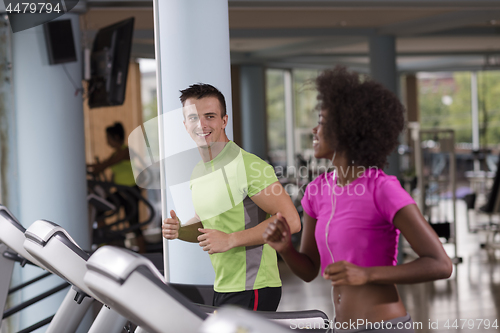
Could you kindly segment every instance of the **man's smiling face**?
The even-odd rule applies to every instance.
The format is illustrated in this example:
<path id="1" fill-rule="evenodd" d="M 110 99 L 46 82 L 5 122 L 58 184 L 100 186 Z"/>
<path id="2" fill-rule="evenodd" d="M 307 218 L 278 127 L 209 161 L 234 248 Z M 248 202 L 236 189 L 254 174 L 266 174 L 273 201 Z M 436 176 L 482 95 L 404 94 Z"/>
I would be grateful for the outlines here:
<path id="1" fill-rule="evenodd" d="M 199 147 L 204 148 L 209 148 L 216 142 L 224 142 L 224 130 L 227 125 L 228 120 L 228 116 L 221 117 L 222 112 L 220 104 L 217 98 L 213 97 L 205 97 L 200 99 L 192 98 L 187 99 L 184 104 L 184 124 L 188 133 Z"/>

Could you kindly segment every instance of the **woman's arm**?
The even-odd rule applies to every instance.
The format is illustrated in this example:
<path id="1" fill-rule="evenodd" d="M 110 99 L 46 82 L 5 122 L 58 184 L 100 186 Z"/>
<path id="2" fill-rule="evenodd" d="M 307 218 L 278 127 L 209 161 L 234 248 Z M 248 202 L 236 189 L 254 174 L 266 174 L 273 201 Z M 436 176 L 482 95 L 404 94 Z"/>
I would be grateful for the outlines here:
<path id="1" fill-rule="evenodd" d="M 373 270 L 370 274 L 370 278 L 371 282 L 382 283 L 417 283 L 447 278 L 451 275 L 453 268 L 452 263 L 436 233 L 422 215 L 419 209 L 414 203 L 403 208 L 395 215 L 393 223 L 402 233 L 413 249 L 418 254 L 419 258 L 411 262 L 397 266 L 387 268 L 395 268 L 392 270 L 387 270 L 383 268 Z"/>
<path id="2" fill-rule="evenodd" d="M 446 253 L 438 237 L 427 221 L 424 218 L 415 204 L 411 204 L 399 210 L 396 214 L 393 221 L 394 225 L 399 229 L 417 254 L 419 258 L 411 262 L 396 266 L 360 267 L 344 261 L 329 265 L 325 271 L 324 278 L 332 280 L 333 285 L 359 285 L 368 283 L 391 284 L 407 284 L 424 282 L 447 278 L 451 275 L 453 267 L 450 259 Z"/>
<path id="3" fill-rule="evenodd" d="M 118 150 L 107 159 L 100 163 L 99 163 L 94 164 L 86 166 L 92 168 L 92 172 L 96 174 L 97 173 L 99 173 L 103 171 L 107 168 L 120 162 L 124 160 L 130 160 L 129 148 L 121 148 Z"/>
<path id="4" fill-rule="evenodd" d="M 291 242 L 291 233 L 286 221 L 279 212 L 277 218 L 274 222 L 270 223 L 263 235 L 264 240 L 279 253 L 283 259 L 293 272 L 295 274 L 306 282 L 312 281 L 318 274 L 320 266 L 320 258 L 316 243 L 314 232 L 317 220 L 312 218 L 304 212 L 304 222 L 301 240 L 300 252 L 296 251 Z"/>

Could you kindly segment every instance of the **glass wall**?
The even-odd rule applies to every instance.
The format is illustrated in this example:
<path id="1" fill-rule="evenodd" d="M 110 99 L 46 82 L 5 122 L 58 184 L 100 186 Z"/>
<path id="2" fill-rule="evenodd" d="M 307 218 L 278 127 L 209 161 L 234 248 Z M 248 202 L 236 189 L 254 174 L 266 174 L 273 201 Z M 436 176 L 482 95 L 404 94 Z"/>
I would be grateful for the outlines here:
<path id="1" fill-rule="evenodd" d="M 270 161 L 273 166 L 286 166 L 286 130 L 284 84 L 284 70 L 274 69 L 268 69 L 266 72 L 266 93 L 267 115 L 267 127 L 268 141 L 269 157 Z"/>
<path id="2" fill-rule="evenodd" d="M 475 73 L 469 72 L 448 72 L 418 73 L 420 122 L 423 129 L 436 128 L 449 128 L 455 130 L 455 142 L 457 181 L 467 186 L 469 180 L 478 176 L 492 178 L 497 168 L 498 157 L 500 150 L 500 71 L 480 71 Z M 473 107 L 474 77 L 477 77 L 477 125 L 474 125 Z M 431 138 L 428 142 L 428 149 L 436 144 Z M 477 126 L 474 130 L 479 134 L 474 142 L 473 126 Z"/>
<path id="3" fill-rule="evenodd" d="M 480 145 L 489 149 L 497 150 L 500 143 L 500 71 L 484 71 L 478 73 L 478 87 L 479 121 Z"/>
<path id="4" fill-rule="evenodd" d="M 420 117 L 422 128 L 451 128 L 455 130 L 457 144 L 472 144 L 471 79 L 471 72 L 440 72 L 436 73 L 418 73 L 419 89 L 419 97 Z M 496 149 L 500 141 L 500 71 L 482 71 L 477 73 L 478 106 L 479 118 L 479 136 L 481 149 Z"/>
<path id="5" fill-rule="evenodd" d="M 300 154 L 304 160 L 309 161 L 313 159 L 312 140 L 312 128 L 317 125 L 318 117 L 318 110 L 316 109 L 317 101 L 317 94 L 314 81 L 319 73 L 317 70 L 302 69 L 297 69 L 293 71 L 294 106 L 295 124 L 294 132 L 295 130 L 295 148 L 296 154 Z"/>
<path id="6" fill-rule="evenodd" d="M 300 154 L 306 161 L 313 157 L 312 146 L 312 136 L 311 131 L 316 125 L 318 117 L 316 107 L 316 92 L 314 86 L 314 80 L 318 74 L 318 71 L 305 69 L 292 69 L 293 105 L 293 125 L 294 148 L 295 154 Z M 284 82 L 285 78 L 285 70 L 277 69 L 268 69 L 266 72 L 266 87 L 268 130 L 268 143 L 271 162 L 275 165 L 285 166 L 287 162 L 286 150 L 287 146 L 286 139 L 286 133 L 285 86 Z"/>
<path id="7" fill-rule="evenodd" d="M 314 84 L 318 71 L 313 69 L 266 69 L 268 136 L 269 156 L 272 164 L 276 166 L 285 166 L 294 160 L 293 167 L 299 167 L 301 163 L 321 164 L 325 161 L 315 161 L 313 157 L 311 129 L 316 125 L 318 117 L 316 108 L 317 102 Z M 440 128 L 454 129 L 459 172 L 471 170 L 475 156 L 472 147 L 472 123 L 471 72 L 422 72 L 417 74 L 418 82 L 418 99 L 421 129 Z M 500 96 L 500 71 L 477 71 L 479 145 L 482 161 L 480 170 L 495 171 L 497 158 L 500 152 Z M 285 75 L 291 71 L 293 103 L 293 122 L 287 121 L 285 82 Z M 294 157 L 287 156 L 287 130 L 292 132 L 294 151 Z"/>
<path id="8" fill-rule="evenodd" d="M 419 95 L 419 103 L 421 128 L 425 129 L 432 128 L 450 128 L 455 130 L 456 143 L 472 143 L 471 92 L 471 77 L 470 72 L 460 72 L 450 73 L 441 72 L 437 73 L 418 73 Z"/>

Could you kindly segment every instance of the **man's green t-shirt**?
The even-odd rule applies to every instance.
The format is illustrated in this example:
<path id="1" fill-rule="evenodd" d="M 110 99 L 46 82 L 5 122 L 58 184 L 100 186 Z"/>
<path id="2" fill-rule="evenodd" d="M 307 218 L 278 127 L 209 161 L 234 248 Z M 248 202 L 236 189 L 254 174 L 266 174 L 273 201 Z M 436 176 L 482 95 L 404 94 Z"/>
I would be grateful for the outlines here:
<path id="1" fill-rule="evenodd" d="M 231 233 L 248 229 L 254 227 L 269 216 L 252 201 L 251 197 L 278 180 L 272 167 L 256 156 L 245 151 L 230 140 L 214 159 L 208 162 L 199 162 L 194 169 L 190 183 L 194 208 L 202 223 L 204 228 L 217 230 L 227 233 Z M 272 287 L 281 287 L 281 282 L 278 271 L 276 251 L 267 244 L 253 246 L 237 247 L 225 252 L 210 255 L 211 261 L 215 271 L 215 276 L 214 290 L 218 292 L 235 292 Z"/>

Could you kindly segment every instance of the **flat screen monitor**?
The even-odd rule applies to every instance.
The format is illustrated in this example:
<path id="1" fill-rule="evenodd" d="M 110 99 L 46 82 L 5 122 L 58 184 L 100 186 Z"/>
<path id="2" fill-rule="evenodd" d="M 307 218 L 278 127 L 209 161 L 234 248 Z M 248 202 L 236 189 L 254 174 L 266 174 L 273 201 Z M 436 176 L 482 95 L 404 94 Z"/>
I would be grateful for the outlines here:
<path id="1" fill-rule="evenodd" d="M 94 40 L 91 55 L 91 77 L 88 92 L 89 98 L 88 102 L 90 108 L 110 106 L 122 105 L 125 99 L 127 77 L 131 51 L 133 30 L 134 26 L 134 18 L 130 18 L 125 20 L 103 28 L 98 31 Z"/>

